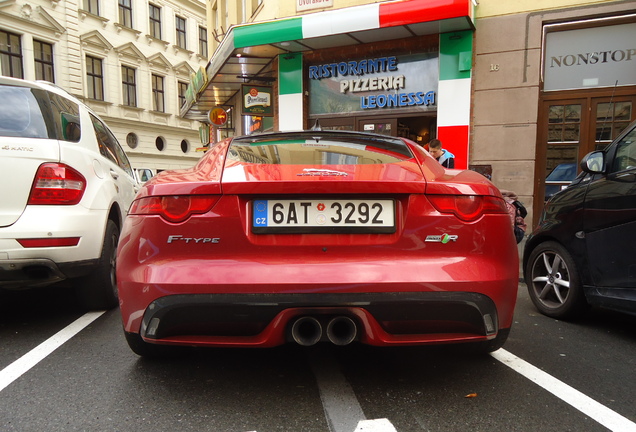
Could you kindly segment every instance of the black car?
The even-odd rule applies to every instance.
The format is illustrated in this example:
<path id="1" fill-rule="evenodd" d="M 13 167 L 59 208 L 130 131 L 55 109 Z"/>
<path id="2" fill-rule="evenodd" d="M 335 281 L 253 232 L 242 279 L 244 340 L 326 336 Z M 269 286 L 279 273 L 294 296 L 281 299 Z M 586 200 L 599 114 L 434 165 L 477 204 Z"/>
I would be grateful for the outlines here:
<path id="1" fill-rule="evenodd" d="M 603 151 L 595 151 L 584 157 L 580 164 L 584 174 L 579 176 L 565 189 L 554 195 L 546 204 L 536 229 L 528 238 L 524 251 L 523 264 L 525 280 L 532 300 L 541 313 L 552 317 L 564 319 L 573 318 L 585 311 L 589 305 L 606 308 L 636 315 L 636 122 L 632 122 L 616 140 Z"/>

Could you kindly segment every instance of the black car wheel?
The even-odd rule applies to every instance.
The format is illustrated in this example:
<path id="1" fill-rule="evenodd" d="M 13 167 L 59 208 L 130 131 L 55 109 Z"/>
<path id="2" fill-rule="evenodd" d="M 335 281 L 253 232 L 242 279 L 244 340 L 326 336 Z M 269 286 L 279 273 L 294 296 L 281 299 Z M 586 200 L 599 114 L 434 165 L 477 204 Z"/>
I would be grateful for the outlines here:
<path id="1" fill-rule="evenodd" d="M 119 237 L 119 229 L 113 221 L 109 220 L 107 222 L 101 255 L 98 266 L 93 272 L 84 277 L 77 279 L 74 284 L 76 293 L 81 305 L 85 308 L 90 310 L 101 309 L 110 309 L 118 305 L 118 296 L 116 276 L 116 264 L 117 248 Z"/>
<path id="2" fill-rule="evenodd" d="M 580 281 L 578 270 L 574 261 L 568 251 L 559 243 L 552 241 L 548 241 L 538 245 L 531 253 L 526 265 L 525 274 L 526 282 L 531 299 L 540 312 L 548 316 L 561 319 L 573 318 L 581 314 L 586 308 L 587 304 Z"/>

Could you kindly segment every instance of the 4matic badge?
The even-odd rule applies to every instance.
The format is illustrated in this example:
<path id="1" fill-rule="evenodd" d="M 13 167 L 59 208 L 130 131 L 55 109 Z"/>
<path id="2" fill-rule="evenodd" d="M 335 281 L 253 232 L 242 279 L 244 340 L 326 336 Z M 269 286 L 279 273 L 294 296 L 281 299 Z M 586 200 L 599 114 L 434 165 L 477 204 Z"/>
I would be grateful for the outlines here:
<path id="1" fill-rule="evenodd" d="M 425 240 L 425 242 L 435 242 L 445 244 L 451 241 L 456 242 L 459 236 L 455 235 L 444 234 L 442 235 L 428 235 Z"/>

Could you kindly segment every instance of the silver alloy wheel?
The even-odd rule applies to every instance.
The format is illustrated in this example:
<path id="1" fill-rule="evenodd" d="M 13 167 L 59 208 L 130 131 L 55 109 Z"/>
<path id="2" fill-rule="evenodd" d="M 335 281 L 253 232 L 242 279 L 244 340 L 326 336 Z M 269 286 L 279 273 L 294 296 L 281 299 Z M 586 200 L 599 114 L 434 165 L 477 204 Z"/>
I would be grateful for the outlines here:
<path id="1" fill-rule="evenodd" d="M 557 253 L 553 251 L 545 251 L 536 257 L 532 265 L 532 289 L 537 299 L 547 308 L 556 308 L 562 306 L 567 300 L 570 293 L 570 272 L 563 258 Z"/>

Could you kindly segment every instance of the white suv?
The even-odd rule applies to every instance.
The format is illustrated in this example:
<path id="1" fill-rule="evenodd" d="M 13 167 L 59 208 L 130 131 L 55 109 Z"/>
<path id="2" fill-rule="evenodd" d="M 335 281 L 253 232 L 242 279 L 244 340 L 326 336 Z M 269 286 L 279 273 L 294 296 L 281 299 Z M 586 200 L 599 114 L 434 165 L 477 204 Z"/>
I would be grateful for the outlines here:
<path id="1" fill-rule="evenodd" d="M 0 241 L 0 289 L 16 289 L 45 286 L 67 279 L 72 281 L 81 304 L 88 309 L 112 308 L 118 304 L 115 271 L 116 252 L 121 226 L 138 187 L 137 181 L 128 159 L 112 132 L 86 105 L 53 84 L 0 77 Z"/>

